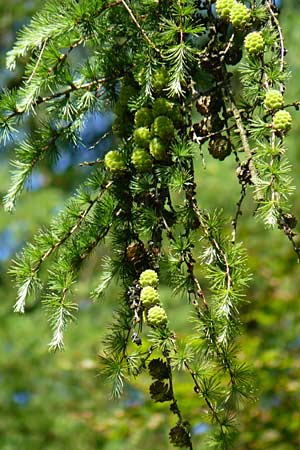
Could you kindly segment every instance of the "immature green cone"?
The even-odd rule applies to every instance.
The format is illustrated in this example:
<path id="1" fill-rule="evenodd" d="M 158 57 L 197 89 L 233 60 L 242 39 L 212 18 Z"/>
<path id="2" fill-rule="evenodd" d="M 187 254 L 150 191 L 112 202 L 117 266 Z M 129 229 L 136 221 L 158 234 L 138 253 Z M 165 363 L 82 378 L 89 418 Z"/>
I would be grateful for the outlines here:
<path id="1" fill-rule="evenodd" d="M 182 114 L 179 106 L 173 106 L 172 110 L 169 115 L 170 119 L 172 120 L 175 127 L 176 128 L 181 126 L 183 121 L 183 116 Z"/>
<path id="2" fill-rule="evenodd" d="M 274 114 L 273 119 L 272 125 L 275 130 L 284 133 L 288 132 L 290 130 L 292 122 L 292 118 L 289 112 L 285 110 L 279 110 Z"/>
<path id="3" fill-rule="evenodd" d="M 145 80 L 145 70 L 144 68 L 140 69 L 137 68 L 136 70 L 137 70 L 134 74 L 134 78 L 137 82 L 139 85 L 143 85 L 143 84 Z"/>
<path id="4" fill-rule="evenodd" d="M 147 322 L 150 326 L 157 327 L 161 327 L 167 324 L 167 316 L 165 310 L 160 306 L 154 306 L 149 309 L 147 316 Z"/>
<path id="5" fill-rule="evenodd" d="M 141 299 L 142 304 L 145 308 L 149 308 L 153 307 L 159 303 L 159 295 L 156 289 L 151 286 L 145 286 L 141 291 L 140 299 Z"/>
<path id="6" fill-rule="evenodd" d="M 146 150 L 137 148 L 133 152 L 131 157 L 131 161 L 134 166 L 137 170 L 141 172 L 145 172 L 151 170 L 152 166 L 152 161 L 151 157 L 147 151 Z"/>
<path id="7" fill-rule="evenodd" d="M 118 99 L 114 107 L 114 112 L 118 117 L 124 121 L 126 121 L 127 117 L 129 113 L 128 104 L 129 99 L 136 94 L 136 91 L 134 87 L 130 85 L 124 85 L 126 86 L 122 86 L 119 95 Z"/>
<path id="8" fill-rule="evenodd" d="M 250 22 L 251 14 L 249 9 L 243 4 L 239 2 L 234 2 L 230 12 L 230 23 L 231 21 L 233 27 L 237 29 L 241 30 L 245 29 Z"/>
<path id="9" fill-rule="evenodd" d="M 148 270 L 143 271 L 140 276 L 139 278 L 139 282 L 142 288 L 143 287 L 148 286 L 157 287 L 159 279 L 158 280 L 158 275 L 155 271 L 151 269 L 146 269 Z"/>
<path id="10" fill-rule="evenodd" d="M 119 151 L 113 150 L 108 152 L 105 156 L 104 161 L 106 168 L 112 172 L 115 172 L 122 171 L 126 170 L 126 166 L 122 155 Z"/>
<path id="11" fill-rule="evenodd" d="M 244 44 L 245 48 L 249 54 L 253 55 L 257 55 L 262 53 L 264 49 L 264 40 L 261 32 L 255 32 L 257 31 L 250 33 L 245 37 Z"/>
<path id="12" fill-rule="evenodd" d="M 148 148 L 150 141 L 151 137 L 151 133 L 150 130 L 146 127 L 138 127 L 134 132 L 133 137 L 135 142 L 138 147 L 147 148 Z"/>
<path id="13" fill-rule="evenodd" d="M 155 118 L 153 125 L 153 133 L 157 136 L 163 141 L 166 142 L 172 139 L 174 135 L 175 130 L 174 127 L 172 120 L 165 116 L 159 116 Z"/>
<path id="14" fill-rule="evenodd" d="M 226 157 L 230 155 L 231 151 L 231 146 L 229 141 L 225 138 L 223 137 L 219 137 L 221 138 L 210 139 L 208 146 L 209 153 L 215 158 L 220 160 L 221 161 L 225 159 Z"/>
<path id="15" fill-rule="evenodd" d="M 136 127 L 150 127 L 153 121 L 153 117 L 152 112 L 149 108 L 145 107 L 143 107 L 136 111 L 135 115 L 134 120 Z"/>
<path id="16" fill-rule="evenodd" d="M 229 19 L 231 8 L 232 10 L 233 5 L 235 2 L 235 0 L 217 0 L 216 3 L 216 10 L 218 15 L 221 20 L 224 20 Z"/>
<path id="17" fill-rule="evenodd" d="M 161 97 L 159 98 L 158 98 L 154 101 L 152 109 L 153 117 L 155 118 L 159 116 L 167 116 L 171 114 L 173 106 L 171 102 L 170 102 L 165 98 Z"/>
<path id="18" fill-rule="evenodd" d="M 157 160 L 159 161 L 164 160 L 166 159 L 167 153 L 166 145 L 158 138 L 153 138 L 150 142 L 150 147 L 149 145 L 151 155 Z"/>
<path id="19" fill-rule="evenodd" d="M 159 94 L 160 93 L 165 89 L 166 89 L 169 81 L 169 74 L 166 68 L 164 67 L 163 67 L 156 72 L 155 72 L 152 83 L 153 88 L 155 92 Z"/>
<path id="20" fill-rule="evenodd" d="M 271 89 L 266 92 L 265 97 L 264 103 L 266 108 L 273 111 L 277 110 L 283 107 L 284 102 L 282 93 L 277 90 Z"/>

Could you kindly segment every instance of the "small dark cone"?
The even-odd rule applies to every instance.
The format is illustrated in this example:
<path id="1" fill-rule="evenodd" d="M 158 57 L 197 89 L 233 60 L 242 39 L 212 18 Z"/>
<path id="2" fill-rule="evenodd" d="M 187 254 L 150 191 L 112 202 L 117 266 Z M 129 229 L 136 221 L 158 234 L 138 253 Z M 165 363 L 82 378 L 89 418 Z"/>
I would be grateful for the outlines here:
<path id="1" fill-rule="evenodd" d="M 161 381 L 156 381 L 151 384 L 149 389 L 151 398 L 156 402 L 162 402 L 169 401 L 173 398 L 172 397 L 171 393 L 170 393 L 168 384 L 165 383 Z"/>
<path id="2" fill-rule="evenodd" d="M 183 448 L 185 447 L 190 448 L 191 444 L 190 435 L 189 433 L 183 425 L 177 425 L 171 429 L 169 433 L 169 437 L 170 443 L 174 445 L 176 447 Z"/>
<path id="3" fill-rule="evenodd" d="M 197 111 L 203 115 L 207 115 L 210 114 L 211 109 L 212 97 L 209 95 L 205 96 L 201 96 L 196 102 L 196 107 Z"/>
<path id="4" fill-rule="evenodd" d="M 297 220 L 296 217 L 288 213 L 287 213 L 283 215 L 283 218 L 286 225 L 293 229 L 295 228 L 297 224 Z"/>
<path id="5" fill-rule="evenodd" d="M 136 262 L 141 260 L 145 255 L 145 248 L 142 242 L 131 242 L 127 247 L 126 251 L 128 260 L 132 262 Z"/>
<path id="6" fill-rule="evenodd" d="M 241 48 L 236 46 L 233 46 L 228 52 L 225 57 L 225 60 L 226 64 L 233 65 L 235 65 L 239 63 L 242 58 L 243 54 L 243 52 Z"/>
<path id="7" fill-rule="evenodd" d="M 148 369 L 150 374 L 153 379 L 161 380 L 169 378 L 169 372 L 166 364 L 163 360 L 158 358 L 159 359 L 152 359 L 148 365 Z"/>
<path id="8" fill-rule="evenodd" d="M 295 228 L 297 224 L 297 220 L 296 217 L 289 213 L 287 213 L 280 216 L 278 223 L 279 228 L 282 228 L 286 230 L 290 230 L 290 231 Z"/>
<path id="9" fill-rule="evenodd" d="M 217 113 L 221 110 L 222 104 L 222 100 L 219 96 L 215 96 L 208 95 L 204 96 L 200 96 L 196 102 L 196 108 L 198 112 L 205 116 L 211 115 Z"/>
<path id="10" fill-rule="evenodd" d="M 219 137 L 221 138 L 212 139 L 209 141 L 208 148 L 210 154 L 215 158 L 220 160 L 221 161 L 225 159 L 226 157 L 230 155 L 231 151 L 231 145 L 229 141 L 225 138 L 223 137 Z"/>

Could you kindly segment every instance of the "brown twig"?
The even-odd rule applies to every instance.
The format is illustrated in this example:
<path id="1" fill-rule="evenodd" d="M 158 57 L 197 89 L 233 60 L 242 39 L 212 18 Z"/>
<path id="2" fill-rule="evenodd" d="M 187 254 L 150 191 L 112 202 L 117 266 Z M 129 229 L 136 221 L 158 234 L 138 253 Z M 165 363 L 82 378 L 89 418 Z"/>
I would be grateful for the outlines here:
<path id="1" fill-rule="evenodd" d="M 221 64 L 223 62 L 226 55 L 230 49 L 232 47 L 235 36 L 235 35 L 233 32 L 224 50 L 220 52 L 221 55 L 220 60 Z"/>
<path id="2" fill-rule="evenodd" d="M 231 240 L 232 244 L 235 244 L 236 238 L 237 225 L 239 217 L 240 216 L 242 215 L 241 207 L 246 195 L 246 186 L 248 186 L 244 183 L 242 186 L 239 200 L 236 204 L 237 208 L 236 213 L 231 223 L 232 225 L 232 238 Z"/>

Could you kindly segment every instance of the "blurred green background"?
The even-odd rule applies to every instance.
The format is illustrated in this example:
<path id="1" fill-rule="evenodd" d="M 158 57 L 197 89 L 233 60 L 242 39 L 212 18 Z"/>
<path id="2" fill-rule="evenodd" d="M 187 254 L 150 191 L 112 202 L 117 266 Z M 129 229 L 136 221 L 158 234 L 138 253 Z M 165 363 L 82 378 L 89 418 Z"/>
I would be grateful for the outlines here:
<path id="1" fill-rule="evenodd" d="M 50 355 L 47 348 L 50 332 L 43 310 L 34 304 L 24 317 L 12 313 L 16 293 L 12 281 L 7 274 L 10 259 L 42 224 L 46 224 L 50 216 L 61 208 L 65 199 L 73 189 L 73 181 L 85 175 L 77 166 L 78 154 L 74 153 L 63 153 L 61 161 L 54 167 L 42 167 L 34 176 L 14 215 L 0 214 L 0 450 L 92 450 L 132 450 L 169 449 L 168 438 L 169 416 L 168 405 L 152 404 L 147 391 L 148 379 L 142 377 L 133 385 L 126 386 L 124 397 L 119 402 L 109 399 L 109 389 L 98 374 L 97 357 L 103 335 L 111 319 L 117 293 L 115 288 L 111 288 L 100 305 L 89 300 L 89 292 L 96 283 L 104 250 L 95 253 L 84 270 L 77 291 L 77 299 L 80 309 L 78 322 L 70 326 L 66 333 L 66 351 Z M 240 434 L 235 448 L 241 450 L 294 450 L 300 448 L 300 269 L 290 244 L 281 231 L 266 230 L 253 219 L 253 205 L 248 197 L 245 210 L 240 220 L 238 238 L 244 242 L 249 252 L 249 261 L 253 278 L 247 297 L 251 300 L 243 309 L 242 315 L 245 331 L 240 340 L 241 356 L 251 361 L 254 367 L 257 387 L 257 400 L 242 409 L 239 421 Z M 239 187 L 234 176 L 234 162 L 232 157 L 221 163 L 208 157 L 206 170 L 199 177 L 199 201 L 203 207 L 222 207 L 228 219 L 235 213 L 235 204 L 239 197 Z M 20 73 L 11 74 L 5 70 L 4 54 L 12 45 L 16 32 L 42 4 L 41 0 L 24 1 L 13 0 L 0 6 L 0 87 L 18 85 Z M 300 100 L 300 6 L 298 0 L 283 0 L 281 19 L 288 51 L 287 58 L 292 75 L 286 91 L 287 101 Z M 188 381 L 182 377 L 176 391 L 193 426 L 195 449 L 204 450 L 204 440 L 208 427 L 203 420 L 202 411 Z M 300 218 L 300 122 L 300 114 L 294 114 L 294 127 L 287 140 L 295 181 L 294 214 Z M 172 318 L 174 327 L 182 337 L 188 332 L 190 307 L 171 295 L 167 288 L 162 287 L 163 298 Z M 14 149 L 0 149 L 0 194 L 4 194 L 9 184 L 8 159 Z M 27 122 L 26 127 L 34 127 L 34 122 Z M 103 131 L 109 125 L 102 122 Z"/>

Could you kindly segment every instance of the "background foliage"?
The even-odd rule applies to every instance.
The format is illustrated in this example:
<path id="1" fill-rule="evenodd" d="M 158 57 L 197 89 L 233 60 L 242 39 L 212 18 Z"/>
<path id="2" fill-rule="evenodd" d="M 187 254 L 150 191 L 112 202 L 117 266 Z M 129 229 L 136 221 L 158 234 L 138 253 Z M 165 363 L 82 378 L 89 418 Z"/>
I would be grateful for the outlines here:
<path id="1" fill-rule="evenodd" d="M 112 287 L 100 306 L 90 302 L 87 296 L 92 286 L 87 286 L 85 280 L 97 275 L 100 254 L 94 255 L 82 275 L 77 294 L 80 307 L 80 326 L 72 323 L 66 334 L 66 349 L 64 353 L 48 354 L 47 347 L 50 331 L 42 317 L 44 313 L 35 304 L 24 318 L 11 313 L 15 292 L 6 274 L 10 258 L 35 231 L 41 225 L 46 223 L 52 212 L 60 208 L 68 193 L 72 192 L 74 177 L 79 177 L 83 170 L 76 168 L 76 153 L 71 160 L 65 157 L 52 176 L 46 165 L 34 177 L 28 193 L 21 199 L 14 217 L 0 212 L 0 255 L 1 261 L 0 284 L 1 305 L 0 356 L 0 434 L 1 450 L 13 450 L 20 448 L 27 450 L 56 450 L 67 448 L 82 450 L 94 448 L 106 450 L 168 448 L 168 413 L 163 405 L 153 404 L 149 398 L 146 379 L 141 378 L 135 386 L 127 386 L 125 397 L 117 402 L 108 402 L 107 389 L 98 373 L 96 356 L 104 330 L 103 325 L 111 315 L 118 294 Z M 253 299 L 251 304 L 245 306 L 242 315 L 245 331 L 240 343 L 243 354 L 255 366 L 257 381 L 257 401 L 247 406 L 241 417 L 239 442 L 236 448 L 254 450 L 293 450 L 300 445 L 299 425 L 300 421 L 300 357 L 299 268 L 294 254 L 281 232 L 266 231 L 252 219 L 252 211 L 249 207 L 241 218 L 240 236 L 246 238 L 250 256 L 250 264 L 253 275 L 249 296 Z M 234 203 L 238 195 L 238 186 L 230 181 L 231 161 L 224 161 L 221 165 L 209 159 L 202 201 L 206 207 L 213 203 L 223 208 L 227 216 L 234 214 Z M 287 101 L 300 98 L 300 65 L 298 48 L 300 11 L 292 0 L 285 0 L 281 18 L 289 51 L 287 59 L 293 75 L 287 89 Z M 11 46 L 16 29 L 38 8 L 40 2 L 16 2 L 0 12 L 1 47 L 2 55 Z M 183 376 L 180 386 L 179 398 L 185 398 L 185 410 L 192 420 L 195 448 L 199 448 L 208 426 L 198 419 L 200 412 Z M 288 138 L 289 157 L 293 164 L 296 184 L 295 215 L 300 218 L 300 204 L 296 200 L 299 189 L 299 116 Z M 182 337 L 187 333 L 183 319 L 187 311 L 179 300 L 171 301 L 170 291 L 164 289 L 164 301 L 173 311 Z M 3 194 L 8 186 L 7 153 L 1 153 L 0 189 Z M 13 85 L 19 82 L 17 73 L 13 78 L 3 70 L 2 83 Z M 85 133 L 88 138 L 98 124 L 92 123 L 92 128 Z M 101 123 L 104 132 L 109 123 Z M 34 121 L 25 127 L 35 127 Z"/>

